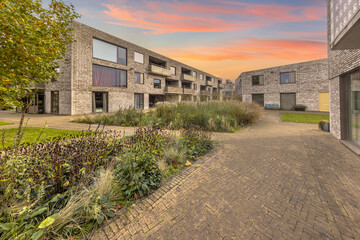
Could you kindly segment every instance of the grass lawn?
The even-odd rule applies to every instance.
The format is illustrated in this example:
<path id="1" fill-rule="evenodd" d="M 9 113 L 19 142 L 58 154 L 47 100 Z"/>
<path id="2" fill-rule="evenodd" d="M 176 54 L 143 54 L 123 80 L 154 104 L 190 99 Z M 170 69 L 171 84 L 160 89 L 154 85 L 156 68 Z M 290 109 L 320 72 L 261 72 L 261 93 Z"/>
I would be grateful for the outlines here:
<path id="1" fill-rule="evenodd" d="M 309 123 L 318 124 L 318 122 L 322 120 L 326 120 L 329 121 L 329 115 L 310 114 L 306 114 L 290 113 L 283 113 L 282 116 L 282 122 L 288 122 L 305 123 Z"/>
<path id="2" fill-rule="evenodd" d="M 80 131 L 66 130 L 58 129 L 54 129 L 46 128 L 40 138 L 39 141 L 46 139 L 46 138 L 55 137 L 61 136 L 67 134 L 76 134 L 82 132 Z M 38 127 L 26 127 L 24 131 L 24 135 L 22 141 L 23 142 L 34 143 L 42 130 L 42 128 Z M 5 129 L 5 147 L 11 146 L 11 144 L 15 141 L 18 128 L 12 128 L 10 129 Z M 3 130 L 0 130 L 0 137 L 2 143 Z M 0 148 L 3 148 L 2 144 L 0 144 Z"/>
<path id="3" fill-rule="evenodd" d="M 7 125 L 12 125 L 13 123 L 4 122 L 0 121 L 0 126 Z"/>

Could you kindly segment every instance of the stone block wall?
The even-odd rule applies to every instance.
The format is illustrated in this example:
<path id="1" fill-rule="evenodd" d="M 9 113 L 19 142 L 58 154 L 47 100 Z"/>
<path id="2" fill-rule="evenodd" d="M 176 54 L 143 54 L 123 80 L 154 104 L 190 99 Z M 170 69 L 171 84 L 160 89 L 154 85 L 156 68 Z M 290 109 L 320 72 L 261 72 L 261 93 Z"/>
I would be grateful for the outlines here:
<path id="1" fill-rule="evenodd" d="M 241 73 L 241 87 L 236 88 L 241 88 L 243 100 L 248 102 L 252 101 L 252 94 L 264 94 L 264 104 L 280 104 L 280 93 L 296 93 L 296 103 L 305 105 L 309 111 L 319 111 L 319 93 L 325 92 L 329 92 L 328 71 L 328 59 L 322 59 L 320 60 L 312 61 L 264 69 Z M 280 73 L 285 72 L 292 72 L 296 71 L 296 83 L 280 84 Z M 264 85 L 258 86 L 252 86 L 252 76 L 256 75 L 264 75 Z"/>

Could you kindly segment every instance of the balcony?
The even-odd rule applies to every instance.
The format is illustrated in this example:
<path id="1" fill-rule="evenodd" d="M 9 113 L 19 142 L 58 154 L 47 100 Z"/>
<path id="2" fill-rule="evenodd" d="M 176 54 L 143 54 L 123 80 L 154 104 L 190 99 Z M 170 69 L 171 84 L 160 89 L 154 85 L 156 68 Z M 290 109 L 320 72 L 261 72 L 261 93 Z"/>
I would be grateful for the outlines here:
<path id="1" fill-rule="evenodd" d="M 190 75 L 186 74 L 182 74 L 182 80 L 187 81 L 191 81 L 192 82 L 196 81 L 196 78 Z"/>
<path id="2" fill-rule="evenodd" d="M 186 88 L 183 88 L 184 92 L 183 90 L 183 94 L 191 94 L 191 95 L 195 94 L 195 90 Z"/>
<path id="3" fill-rule="evenodd" d="M 167 69 L 163 67 L 152 64 L 150 65 L 149 66 L 149 71 L 150 73 L 162 76 L 170 77 L 171 75 L 171 70 L 169 69 Z"/>
<path id="4" fill-rule="evenodd" d="M 172 94 L 183 94 L 183 88 L 170 86 L 166 86 L 165 89 L 165 93 Z"/>
<path id="5" fill-rule="evenodd" d="M 207 82 L 206 80 L 206 85 L 209 86 L 213 86 L 214 82 L 209 80 Z"/>
<path id="6" fill-rule="evenodd" d="M 210 92 L 206 90 L 201 90 L 200 93 L 202 95 L 210 95 Z"/>
<path id="7" fill-rule="evenodd" d="M 223 89 L 224 88 L 224 84 L 220 83 L 218 86 L 219 89 Z"/>

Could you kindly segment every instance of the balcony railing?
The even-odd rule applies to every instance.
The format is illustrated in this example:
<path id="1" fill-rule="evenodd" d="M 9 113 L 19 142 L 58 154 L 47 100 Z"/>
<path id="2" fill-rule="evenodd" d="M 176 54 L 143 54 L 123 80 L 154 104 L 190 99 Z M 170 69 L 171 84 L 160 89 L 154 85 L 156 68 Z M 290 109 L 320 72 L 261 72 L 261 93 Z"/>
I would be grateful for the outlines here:
<path id="1" fill-rule="evenodd" d="M 205 90 L 201 90 L 200 93 L 202 95 L 208 95 L 211 93 L 209 91 Z"/>
<path id="2" fill-rule="evenodd" d="M 182 90 L 184 90 L 183 94 L 191 94 L 191 95 L 195 94 L 195 90 L 189 88 L 185 88 Z"/>
<path id="3" fill-rule="evenodd" d="M 196 78 L 191 75 L 186 74 L 182 74 L 182 80 L 188 81 L 192 81 L 192 82 L 196 81 Z"/>
<path id="4" fill-rule="evenodd" d="M 170 86 L 166 86 L 165 91 L 165 93 L 181 94 L 183 94 L 183 89 L 179 87 Z"/>
<path id="5" fill-rule="evenodd" d="M 171 75 L 171 70 L 169 69 L 152 64 L 150 64 L 149 67 L 149 71 L 154 74 L 163 76 L 170 77 Z"/>

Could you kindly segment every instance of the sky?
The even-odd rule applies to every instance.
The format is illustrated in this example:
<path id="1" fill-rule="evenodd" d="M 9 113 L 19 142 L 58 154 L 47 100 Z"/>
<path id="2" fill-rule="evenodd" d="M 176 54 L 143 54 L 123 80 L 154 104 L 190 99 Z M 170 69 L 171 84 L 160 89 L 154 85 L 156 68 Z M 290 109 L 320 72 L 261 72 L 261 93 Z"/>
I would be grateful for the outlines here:
<path id="1" fill-rule="evenodd" d="M 66 0 L 65 2 L 73 4 L 81 17 L 78 21 L 174 59 L 225 79 L 235 80 L 241 72 L 299 62 L 327 58 L 326 11 L 326 0 L 254 0 L 250 1 L 234 0 Z"/>

